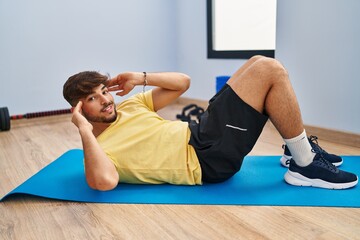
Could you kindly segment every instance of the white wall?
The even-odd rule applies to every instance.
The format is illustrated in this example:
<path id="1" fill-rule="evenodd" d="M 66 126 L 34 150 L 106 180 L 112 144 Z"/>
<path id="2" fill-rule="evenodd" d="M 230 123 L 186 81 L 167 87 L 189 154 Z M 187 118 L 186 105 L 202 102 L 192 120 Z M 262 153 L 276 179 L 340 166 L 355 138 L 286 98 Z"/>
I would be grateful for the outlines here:
<path id="1" fill-rule="evenodd" d="M 215 77 L 219 75 L 231 75 L 245 60 L 206 59 L 206 0 L 108 0 L 104 1 L 90 0 L 64 0 L 60 1 L 32 0 L 0 0 L 0 107 L 8 106 L 11 114 L 50 110 L 69 107 L 62 97 L 62 85 L 69 76 L 79 71 L 88 70 L 97 70 L 114 75 L 122 71 L 182 71 L 192 76 L 192 86 L 184 96 L 201 99 L 209 99 L 215 92 Z M 360 0 L 278 0 L 278 18 L 276 56 L 288 69 L 302 109 L 305 124 L 356 133 L 360 134 L 360 96 L 359 92 L 360 86 L 358 70 L 360 63 L 357 58 L 360 54 L 360 29 L 358 25 L 360 18 Z"/>
<path id="2" fill-rule="evenodd" d="M 216 87 L 215 80 L 216 76 L 223 75 L 230 75 L 236 71 L 246 60 L 237 60 L 207 59 L 207 43 L 206 20 L 206 0 L 179 0 L 177 3 L 178 14 L 177 25 L 178 36 L 177 49 L 177 61 L 179 70 L 190 75 L 192 79 L 191 87 L 184 96 L 199 99 L 210 99 L 215 93 Z"/>
<path id="3" fill-rule="evenodd" d="M 305 124 L 332 129 L 360 133 L 360 77 L 359 73 L 360 65 L 360 25 L 360 0 L 298 0 L 294 1 L 278 0 L 278 13 L 276 57 L 287 67 L 301 106 Z"/>
<path id="4" fill-rule="evenodd" d="M 174 28 L 176 17 L 175 2 L 164 0 L 108 0 L 104 1 L 92 0 L 59 0 L 55 1 L 39 0 L 0 0 L 0 107 L 7 106 L 11 115 L 37 111 L 55 110 L 69 107 L 62 97 L 62 85 L 70 75 L 85 70 L 95 70 L 114 75 L 122 71 L 166 71 L 175 70 L 176 60 L 176 29 Z"/>

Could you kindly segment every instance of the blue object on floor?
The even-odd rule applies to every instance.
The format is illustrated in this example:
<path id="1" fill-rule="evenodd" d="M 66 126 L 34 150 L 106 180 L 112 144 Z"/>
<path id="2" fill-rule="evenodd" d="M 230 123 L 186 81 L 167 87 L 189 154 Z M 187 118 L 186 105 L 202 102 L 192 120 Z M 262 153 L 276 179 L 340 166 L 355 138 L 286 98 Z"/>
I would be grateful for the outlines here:
<path id="1" fill-rule="evenodd" d="M 216 79 L 216 93 L 220 91 L 221 89 L 230 78 L 232 76 L 217 76 Z"/>
<path id="2" fill-rule="evenodd" d="M 284 182 L 283 176 L 287 169 L 281 166 L 279 162 L 279 156 L 246 156 L 241 171 L 228 181 L 216 184 L 205 184 L 201 186 L 152 185 L 119 184 L 117 188 L 111 191 L 103 192 L 90 189 L 86 183 L 83 166 L 83 150 L 75 149 L 69 151 L 47 166 L 2 198 L 0 200 L 10 199 L 13 194 L 27 194 L 47 198 L 70 201 L 105 203 L 171 204 L 232 205 L 261 205 L 284 206 L 312 206 L 335 207 L 360 207 L 360 194 L 359 187 L 343 190 L 332 190 L 308 187 L 298 187 L 289 185 Z M 360 156 L 344 156 L 344 164 L 339 168 L 360 174 Z"/>

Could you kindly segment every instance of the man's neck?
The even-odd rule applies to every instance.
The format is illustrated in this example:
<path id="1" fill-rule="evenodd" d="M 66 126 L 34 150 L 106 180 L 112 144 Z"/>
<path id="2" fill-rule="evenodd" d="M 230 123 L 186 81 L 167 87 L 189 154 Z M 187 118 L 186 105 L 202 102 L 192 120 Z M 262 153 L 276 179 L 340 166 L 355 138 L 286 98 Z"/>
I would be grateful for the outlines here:
<path id="1" fill-rule="evenodd" d="M 99 123 L 91 122 L 91 123 L 93 126 L 93 133 L 95 137 L 97 137 L 107 128 L 112 124 L 110 123 Z"/>

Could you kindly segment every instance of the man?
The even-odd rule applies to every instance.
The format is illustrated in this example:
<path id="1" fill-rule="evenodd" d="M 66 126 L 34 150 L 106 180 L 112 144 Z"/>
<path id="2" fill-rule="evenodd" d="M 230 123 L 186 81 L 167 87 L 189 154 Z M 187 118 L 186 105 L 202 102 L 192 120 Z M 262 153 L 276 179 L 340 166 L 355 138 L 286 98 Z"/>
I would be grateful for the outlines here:
<path id="1" fill-rule="evenodd" d="M 123 73 L 111 79 L 96 72 L 82 72 L 70 77 L 64 86 L 64 97 L 74 108 L 72 122 L 78 127 L 83 146 L 86 178 L 90 187 L 99 190 L 110 190 L 116 187 L 119 182 L 159 184 L 163 183 L 192 185 L 207 182 L 219 182 L 227 180 L 239 171 L 244 157 L 250 152 L 258 138 L 268 118 L 270 119 L 285 141 L 288 154 L 289 169 L 285 175 L 285 181 L 292 185 L 339 189 L 349 188 L 357 185 L 358 177 L 354 174 L 340 170 L 332 164 L 328 154 L 307 138 L 297 100 L 285 69 L 277 60 L 260 56 L 253 56 L 230 78 L 225 86 L 210 100 L 208 108 L 197 123 L 193 122 L 189 123 L 164 120 L 156 114 L 158 110 L 170 104 L 189 88 L 190 78 L 186 75 L 179 73 L 139 73 L 131 72 Z M 117 91 L 116 95 L 125 96 L 136 86 L 141 86 L 145 89 L 146 85 L 155 86 L 152 90 L 134 95 L 115 107 L 113 96 L 108 91 Z"/>

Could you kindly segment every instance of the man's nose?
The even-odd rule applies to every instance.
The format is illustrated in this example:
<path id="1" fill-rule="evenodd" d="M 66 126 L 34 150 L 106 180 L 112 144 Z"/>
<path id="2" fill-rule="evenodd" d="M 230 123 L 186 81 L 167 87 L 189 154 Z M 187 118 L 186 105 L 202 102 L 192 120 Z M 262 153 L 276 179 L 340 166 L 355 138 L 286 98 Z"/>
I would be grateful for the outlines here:
<path id="1" fill-rule="evenodd" d="M 110 102 L 110 98 L 104 95 L 101 95 L 100 101 L 101 99 L 101 104 L 106 104 Z"/>

